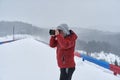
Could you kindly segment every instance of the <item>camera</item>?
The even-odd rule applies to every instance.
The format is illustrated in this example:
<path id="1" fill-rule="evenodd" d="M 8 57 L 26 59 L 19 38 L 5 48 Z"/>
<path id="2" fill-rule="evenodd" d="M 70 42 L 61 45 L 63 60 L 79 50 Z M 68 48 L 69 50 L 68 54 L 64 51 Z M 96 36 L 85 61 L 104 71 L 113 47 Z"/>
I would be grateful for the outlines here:
<path id="1" fill-rule="evenodd" d="M 51 29 L 49 31 L 50 36 L 51 35 L 55 35 L 55 30 Z"/>

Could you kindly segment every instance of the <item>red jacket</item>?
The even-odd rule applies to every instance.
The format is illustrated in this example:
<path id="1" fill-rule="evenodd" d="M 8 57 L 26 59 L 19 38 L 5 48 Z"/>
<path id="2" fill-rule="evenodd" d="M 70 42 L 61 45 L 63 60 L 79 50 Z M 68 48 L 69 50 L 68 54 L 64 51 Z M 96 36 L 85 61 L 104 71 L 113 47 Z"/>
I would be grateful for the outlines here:
<path id="1" fill-rule="evenodd" d="M 56 53 L 57 57 L 57 62 L 59 67 L 62 68 L 68 68 L 75 67 L 74 55 L 75 45 L 77 37 L 77 35 L 72 31 L 71 30 L 71 34 L 64 38 L 61 34 L 60 34 L 56 36 L 51 36 L 50 41 L 50 46 L 54 48 L 55 47 L 57 47 Z"/>

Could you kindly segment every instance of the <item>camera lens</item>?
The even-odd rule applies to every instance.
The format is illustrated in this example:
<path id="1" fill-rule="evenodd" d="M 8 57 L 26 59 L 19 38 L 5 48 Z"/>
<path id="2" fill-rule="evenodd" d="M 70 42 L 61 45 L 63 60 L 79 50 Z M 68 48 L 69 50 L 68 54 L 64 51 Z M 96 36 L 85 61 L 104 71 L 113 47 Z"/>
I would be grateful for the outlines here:
<path id="1" fill-rule="evenodd" d="M 55 35 L 55 30 L 50 29 L 49 32 L 50 35 Z"/>

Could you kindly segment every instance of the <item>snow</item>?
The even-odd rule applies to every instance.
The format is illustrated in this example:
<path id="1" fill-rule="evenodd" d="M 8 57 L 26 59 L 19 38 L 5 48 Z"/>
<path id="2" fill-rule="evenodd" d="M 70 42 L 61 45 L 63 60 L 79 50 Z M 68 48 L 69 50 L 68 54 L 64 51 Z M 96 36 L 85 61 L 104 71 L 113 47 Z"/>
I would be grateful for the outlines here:
<path id="1" fill-rule="evenodd" d="M 0 80 L 59 80 L 59 69 L 57 65 L 56 58 L 55 49 L 49 47 L 49 46 L 37 41 L 32 38 L 26 38 L 28 39 L 24 39 L 13 42 L 0 45 Z M 111 71 L 105 69 L 92 63 L 85 61 L 84 63 L 81 58 L 79 58 L 75 57 L 76 65 L 76 69 L 73 75 L 73 76 L 72 80 L 120 80 L 120 77 L 118 76 L 114 76 Z"/>
<path id="2" fill-rule="evenodd" d="M 116 60 L 119 66 L 120 64 L 120 57 L 117 56 L 117 55 L 110 53 L 106 53 L 102 51 L 103 52 L 97 53 L 92 53 L 91 56 L 96 58 L 99 59 L 104 60 L 109 63 L 111 64 L 115 64 L 115 62 Z"/>
<path id="3" fill-rule="evenodd" d="M 14 35 L 14 38 L 17 39 L 22 39 L 30 37 L 29 38 L 31 37 L 32 39 L 32 36 L 26 34 L 22 35 L 24 34 L 18 34 Z M 5 37 L 0 37 L 0 42 L 6 41 L 13 40 L 13 35 L 8 35 Z"/>
<path id="4" fill-rule="evenodd" d="M 120 57 L 112 53 L 106 53 L 103 51 L 102 51 L 98 53 L 98 52 L 86 54 L 88 53 L 86 51 L 78 50 L 79 53 L 88 55 L 95 58 L 99 60 L 102 60 L 108 62 L 110 64 L 115 64 L 115 62 L 116 60 L 119 66 L 120 66 Z"/>

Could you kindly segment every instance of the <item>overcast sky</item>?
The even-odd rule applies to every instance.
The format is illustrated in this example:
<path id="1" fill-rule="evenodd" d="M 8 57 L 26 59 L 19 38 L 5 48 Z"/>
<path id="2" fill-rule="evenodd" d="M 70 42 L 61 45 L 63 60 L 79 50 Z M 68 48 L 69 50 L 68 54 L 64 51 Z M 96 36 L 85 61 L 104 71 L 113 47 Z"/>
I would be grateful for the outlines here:
<path id="1" fill-rule="evenodd" d="M 120 0 L 0 0 L 0 21 L 21 21 L 33 24 L 33 25 L 41 27 L 55 27 L 60 24 L 62 23 L 66 23 L 70 26 L 75 27 L 80 27 L 93 29 L 97 29 L 107 31 L 120 32 Z"/>

